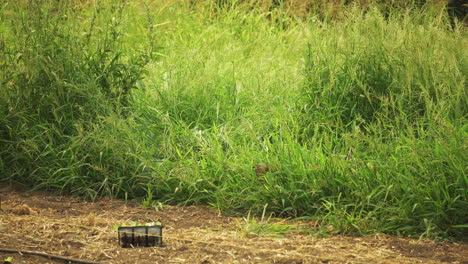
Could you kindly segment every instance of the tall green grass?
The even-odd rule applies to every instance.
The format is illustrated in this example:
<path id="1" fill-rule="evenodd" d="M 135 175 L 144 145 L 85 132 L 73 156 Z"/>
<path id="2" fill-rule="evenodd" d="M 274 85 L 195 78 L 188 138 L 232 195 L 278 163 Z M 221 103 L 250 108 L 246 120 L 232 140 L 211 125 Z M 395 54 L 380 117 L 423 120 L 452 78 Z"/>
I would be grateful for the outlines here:
<path id="1" fill-rule="evenodd" d="M 467 70 L 466 31 L 459 25 L 453 29 L 444 15 L 430 8 L 384 13 L 377 7 L 364 10 L 349 7 L 338 20 L 323 20 L 321 16 L 312 14 L 305 19 L 296 18 L 276 9 L 265 12 L 241 7 L 197 9 L 177 2 L 140 3 L 124 7 L 113 1 L 63 15 L 62 11 L 49 23 L 38 24 L 37 29 L 50 32 L 37 34 L 7 21 L 24 21 L 24 9 L 7 5 L 2 14 L 2 67 L 0 133 L 2 182 L 18 183 L 88 196 L 110 195 L 125 198 L 153 199 L 169 203 L 208 204 L 227 212 L 273 213 L 279 216 L 309 216 L 333 225 L 336 232 L 367 234 L 377 232 L 432 237 L 464 237 L 467 226 L 467 107 L 466 78 Z M 268 164 L 270 172 L 256 176 L 253 167 L 259 164 Z M 161 47 L 159 60 L 153 60 L 156 46 Z"/>
<path id="2" fill-rule="evenodd" d="M 151 44 L 139 49 L 126 47 L 124 41 L 124 28 L 128 18 L 124 12 L 126 5 L 125 1 L 106 1 L 84 10 L 74 1 L 7 1 L 2 4 L 1 21 L 1 60 L 0 149 L 2 180 L 41 188 L 68 191 L 93 197 L 99 194 L 123 196 L 125 192 L 138 193 L 128 176 L 145 171 L 142 161 L 146 150 L 140 151 L 137 142 L 141 141 L 137 135 L 133 134 L 131 92 L 146 73 L 145 65 L 153 58 Z"/>

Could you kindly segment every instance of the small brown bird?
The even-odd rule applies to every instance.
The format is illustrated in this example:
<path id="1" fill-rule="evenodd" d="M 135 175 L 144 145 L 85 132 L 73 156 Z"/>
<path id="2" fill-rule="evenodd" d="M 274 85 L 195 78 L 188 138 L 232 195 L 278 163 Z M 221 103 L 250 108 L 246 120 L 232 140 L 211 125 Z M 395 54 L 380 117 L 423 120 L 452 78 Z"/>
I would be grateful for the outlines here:
<path id="1" fill-rule="evenodd" d="M 266 165 L 257 165 L 255 168 L 255 174 L 258 176 L 264 175 L 265 174 L 269 171 L 269 167 Z"/>

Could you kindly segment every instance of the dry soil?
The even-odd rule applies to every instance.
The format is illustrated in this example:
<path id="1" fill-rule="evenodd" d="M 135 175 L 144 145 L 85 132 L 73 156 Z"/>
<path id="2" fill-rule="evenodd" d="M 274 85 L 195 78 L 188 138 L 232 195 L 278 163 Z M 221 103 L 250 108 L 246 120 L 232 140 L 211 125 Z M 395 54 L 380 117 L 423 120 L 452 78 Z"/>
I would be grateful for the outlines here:
<path id="1" fill-rule="evenodd" d="M 285 221 L 271 222 L 264 226 L 293 225 L 312 232 L 293 231 L 295 228 L 283 235 L 268 233 L 259 236 L 254 230 L 263 224 L 259 220 L 225 216 L 210 208 L 199 206 L 164 206 L 158 210 L 142 209 L 141 203 L 106 199 L 95 202 L 84 201 L 78 198 L 51 195 L 45 192 L 24 193 L 10 188 L 0 188 L 1 207 L 0 214 L 0 248 L 40 252 L 100 263 L 252 263 L 427 263 L 468 263 L 468 243 L 439 242 L 384 236 L 363 237 L 337 236 L 317 237 L 316 224 L 312 222 L 291 222 Z M 144 223 L 159 221 L 164 224 L 164 247 L 144 248 L 120 248 L 114 225 L 133 222 Z M 43 257 L 0 252 L 0 260 L 13 256 L 13 264 L 28 263 L 65 263 Z"/>

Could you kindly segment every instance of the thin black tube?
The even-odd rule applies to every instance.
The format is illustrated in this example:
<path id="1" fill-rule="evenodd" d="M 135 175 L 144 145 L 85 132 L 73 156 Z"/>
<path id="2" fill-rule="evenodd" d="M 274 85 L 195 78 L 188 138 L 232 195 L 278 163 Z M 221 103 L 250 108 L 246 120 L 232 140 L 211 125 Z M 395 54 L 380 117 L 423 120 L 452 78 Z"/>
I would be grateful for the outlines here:
<path id="1" fill-rule="evenodd" d="M 88 264 L 101 264 L 97 262 L 92 262 L 68 258 L 61 256 L 44 253 L 31 251 L 18 250 L 10 249 L 0 248 L 0 252 L 7 253 L 12 253 L 28 255 L 34 255 L 48 258 L 58 260 L 65 261 L 68 263 Z"/>

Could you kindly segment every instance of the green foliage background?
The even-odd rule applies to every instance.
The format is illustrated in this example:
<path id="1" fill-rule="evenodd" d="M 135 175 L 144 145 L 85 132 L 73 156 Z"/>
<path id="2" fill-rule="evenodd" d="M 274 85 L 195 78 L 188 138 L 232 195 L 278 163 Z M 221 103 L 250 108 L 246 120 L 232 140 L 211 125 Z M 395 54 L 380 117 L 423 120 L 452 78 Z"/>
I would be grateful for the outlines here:
<path id="1" fill-rule="evenodd" d="M 2 1 L 0 23 L 0 183 L 81 195 L 93 199 L 104 195 L 127 199 L 136 198 L 182 204 L 208 204 L 226 212 L 244 213 L 248 211 L 260 214 L 266 210 L 280 216 L 308 216 L 333 225 L 338 232 L 366 234 L 378 232 L 431 237 L 466 238 L 468 202 L 467 197 L 467 49 L 466 30 L 458 23 L 450 23 L 444 12 L 431 5 L 393 9 L 375 4 L 364 9 L 353 6 L 343 7 L 338 17 L 326 16 L 314 9 L 305 17 L 294 16 L 280 8 L 261 9 L 246 5 L 196 5 L 174 1 L 130 2 L 114 0 L 100 1 L 93 4 L 53 0 L 47 1 Z M 259 164 L 268 164 L 271 172 L 257 176 L 252 168 Z"/>

